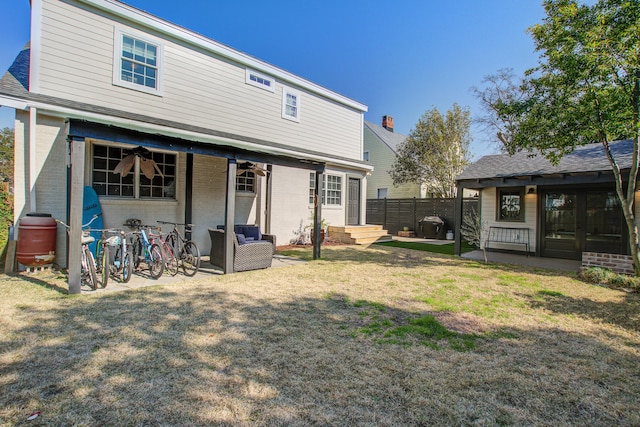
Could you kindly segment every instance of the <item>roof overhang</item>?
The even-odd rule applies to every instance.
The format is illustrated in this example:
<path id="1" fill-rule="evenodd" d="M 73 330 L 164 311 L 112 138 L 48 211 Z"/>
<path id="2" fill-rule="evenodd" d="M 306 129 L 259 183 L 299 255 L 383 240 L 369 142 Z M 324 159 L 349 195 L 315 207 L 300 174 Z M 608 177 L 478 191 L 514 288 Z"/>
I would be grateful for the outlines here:
<path id="1" fill-rule="evenodd" d="M 535 185 L 540 186 L 586 185 L 591 184 L 600 184 L 615 183 L 615 178 L 611 170 L 596 171 L 546 174 L 542 175 L 525 175 L 467 179 L 455 180 L 458 187 L 470 189 L 479 189 L 495 187 L 499 188 L 504 187 L 518 187 Z M 628 180 L 629 169 L 621 171 L 624 182 Z"/>
<path id="2" fill-rule="evenodd" d="M 100 128 L 99 139 L 113 140 L 105 129 L 111 128 L 113 135 L 125 135 L 126 131 L 138 133 L 138 137 L 146 139 L 146 146 L 205 154 L 218 155 L 222 157 L 270 163 L 310 169 L 318 169 L 314 165 L 328 165 L 361 172 L 365 174 L 373 170 L 372 166 L 363 162 L 340 157 L 330 156 L 323 153 L 297 149 L 284 145 L 205 129 L 191 130 L 173 126 L 166 126 L 118 116 L 103 114 L 56 105 L 36 100 L 28 100 L 0 95 L 0 105 L 25 110 L 34 107 L 42 114 L 60 118 L 78 123 L 92 123 L 96 125 L 93 130 Z M 173 143 L 175 147 L 164 145 L 155 145 L 153 138 L 164 143 Z M 74 135 L 70 133 L 71 136 L 81 137 L 98 138 L 98 135 Z"/>

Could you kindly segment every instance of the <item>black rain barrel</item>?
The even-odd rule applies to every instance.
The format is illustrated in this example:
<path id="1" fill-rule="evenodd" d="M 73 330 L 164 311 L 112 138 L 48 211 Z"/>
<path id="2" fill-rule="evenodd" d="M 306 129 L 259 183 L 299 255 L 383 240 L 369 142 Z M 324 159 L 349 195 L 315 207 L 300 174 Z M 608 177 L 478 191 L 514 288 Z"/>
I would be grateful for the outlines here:
<path id="1" fill-rule="evenodd" d="M 444 221 L 440 217 L 436 216 L 427 216 L 419 221 L 419 225 L 421 233 L 423 238 L 438 239 L 444 239 Z"/>
<path id="2" fill-rule="evenodd" d="M 50 214 L 33 212 L 35 213 L 29 213 L 19 221 L 18 231 L 19 229 L 16 253 L 17 262 L 27 267 L 35 267 L 52 264 L 55 259 L 56 240 L 57 232 L 57 224 Z"/>

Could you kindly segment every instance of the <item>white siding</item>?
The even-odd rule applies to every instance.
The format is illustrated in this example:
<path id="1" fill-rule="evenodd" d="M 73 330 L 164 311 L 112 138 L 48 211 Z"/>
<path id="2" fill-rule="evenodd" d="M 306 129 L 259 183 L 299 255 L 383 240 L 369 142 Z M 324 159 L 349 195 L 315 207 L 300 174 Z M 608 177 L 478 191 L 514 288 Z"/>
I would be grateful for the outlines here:
<path id="1" fill-rule="evenodd" d="M 483 189 L 480 194 L 480 206 L 481 218 L 484 226 L 484 230 L 488 232 L 490 226 L 529 228 L 530 249 L 531 253 L 536 251 L 537 219 L 537 194 L 525 194 L 524 199 L 524 207 L 525 211 L 524 216 L 525 222 L 497 221 L 497 191 L 495 187 Z M 523 245 L 517 245 L 499 244 L 491 242 L 490 248 L 516 250 L 523 250 Z M 486 239 L 486 235 L 482 240 Z"/>
<path id="2" fill-rule="evenodd" d="M 299 148 L 323 152 L 360 160 L 361 120 L 362 116 L 360 112 L 295 87 L 301 93 L 302 101 L 301 118 L 299 123 L 281 119 L 282 82 L 276 81 L 274 94 L 245 83 L 245 68 L 175 41 L 157 38 L 164 45 L 163 96 L 156 96 L 112 85 L 113 48 L 115 24 L 127 29 L 126 23 L 117 24 L 109 17 L 77 7 L 70 3 L 52 0 L 44 0 L 41 49 L 40 90 L 43 94 L 150 116 L 215 130 L 266 140 Z"/>

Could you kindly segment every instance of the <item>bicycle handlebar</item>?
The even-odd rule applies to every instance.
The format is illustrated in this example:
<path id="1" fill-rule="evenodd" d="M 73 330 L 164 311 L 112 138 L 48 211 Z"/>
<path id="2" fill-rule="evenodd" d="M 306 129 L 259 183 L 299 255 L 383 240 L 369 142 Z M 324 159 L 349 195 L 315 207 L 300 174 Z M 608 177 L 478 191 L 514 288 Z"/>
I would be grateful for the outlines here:
<path id="1" fill-rule="evenodd" d="M 95 214 L 89 222 L 80 226 L 84 229 L 86 227 L 87 227 L 99 217 L 99 215 Z M 68 230 L 70 229 L 70 225 L 68 225 L 62 221 L 58 219 L 55 219 L 55 222 L 60 224 L 64 226 Z"/>
<path id="2" fill-rule="evenodd" d="M 179 226 L 193 227 L 194 225 L 191 223 L 178 223 L 166 221 L 157 220 L 157 223 L 162 224 L 167 224 Z"/>

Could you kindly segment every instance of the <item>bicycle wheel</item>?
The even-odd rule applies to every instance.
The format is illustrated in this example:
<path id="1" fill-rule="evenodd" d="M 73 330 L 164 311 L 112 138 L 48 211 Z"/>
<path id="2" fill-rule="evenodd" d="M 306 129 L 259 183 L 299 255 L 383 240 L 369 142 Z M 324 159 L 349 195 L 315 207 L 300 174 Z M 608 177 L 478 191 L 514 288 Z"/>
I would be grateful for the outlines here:
<path id="1" fill-rule="evenodd" d="M 141 260 L 144 256 L 144 251 L 141 239 L 139 235 L 135 235 L 132 243 L 131 244 L 133 259 L 133 265 L 134 269 L 138 270 L 140 265 Z"/>
<path id="2" fill-rule="evenodd" d="M 110 273 L 109 252 L 109 246 L 104 245 L 101 250 L 100 264 L 101 278 L 101 282 L 100 284 L 102 288 L 106 288 L 109 278 Z"/>
<path id="3" fill-rule="evenodd" d="M 185 275 L 190 277 L 195 275 L 199 269 L 200 259 L 200 253 L 198 248 L 196 244 L 192 241 L 187 241 L 184 246 L 181 258 L 182 266 Z"/>
<path id="4" fill-rule="evenodd" d="M 152 244 L 149 250 L 149 268 L 150 274 L 152 278 L 157 279 L 161 277 L 164 271 L 164 261 L 162 251 L 158 244 Z"/>
<path id="5" fill-rule="evenodd" d="M 83 249 L 83 260 L 82 267 L 85 271 L 81 273 L 86 279 L 89 285 L 93 290 L 97 290 L 98 282 L 95 261 L 93 255 L 88 246 L 84 246 Z"/>
<path id="6" fill-rule="evenodd" d="M 133 270 L 133 265 L 134 263 L 132 258 L 133 256 L 131 252 L 132 251 L 127 251 L 124 257 L 122 268 L 122 282 L 127 283 L 131 278 L 131 277 Z"/>
<path id="7" fill-rule="evenodd" d="M 175 256 L 177 257 L 181 256 L 179 254 L 177 243 L 177 238 L 174 232 L 172 230 L 167 236 L 165 240 L 166 244 L 170 246 Z"/>
<path id="8" fill-rule="evenodd" d="M 178 261 L 172 248 L 166 242 L 161 242 L 163 251 L 163 256 L 165 264 L 165 270 L 174 277 L 178 272 Z"/>

